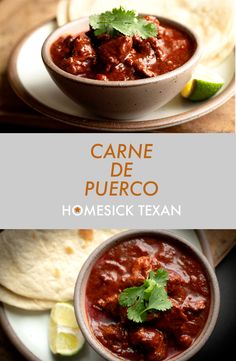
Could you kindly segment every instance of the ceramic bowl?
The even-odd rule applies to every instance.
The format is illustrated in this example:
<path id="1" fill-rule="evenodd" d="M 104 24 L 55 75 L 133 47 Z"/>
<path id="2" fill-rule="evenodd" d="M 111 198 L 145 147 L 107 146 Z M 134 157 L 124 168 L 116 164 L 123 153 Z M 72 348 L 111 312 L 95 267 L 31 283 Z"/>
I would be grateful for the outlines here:
<path id="1" fill-rule="evenodd" d="M 124 81 L 107 81 L 95 80 L 76 76 L 68 73 L 56 66 L 52 60 L 50 53 L 51 45 L 61 36 L 78 34 L 89 29 L 88 18 L 83 18 L 69 23 L 55 30 L 46 40 L 42 49 L 42 57 L 46 67 L 50 75 L 54 81 L 64 93 L 77 103 L 91 112 L 103 117 L 120 120 L 125 119 L 132 119 L 142 116 L 159 108 L 167 103 L 179 93 L 190 79 L 193 71 L 199 61 L 201 55 L 200 44 L 198 37 L 194 32 L 179 23 L 162 17 L 158 17 L 162 23 L 168 24 L 188 34 L 193 40 L 196 46 L 193 56 L 182 66 L 168 73 L 155 77 L 136 80 Z"/>
<path id="2" fill-rule="evenodd" d="M 211 295 L 209 313 L 205 326 L 201 333 L 191 346 L 180 354 L 168 360 L 171 361 L 186 361 L 193 357 L 204 345 L 210 336 L 214 328 L 218 316 L 220 300 L 220 296 L 218 282 L 213 269 L 206 257 L 198 249 L 181 237 L 171 233 L 163 231 L 158 231 L 136 230 L 134 231 L 126 231 L 114 236 L 103 243 L 92 253 L 83 266 L 79 274 L 76 284 L 74 296 L 74 303 L 76 316 L 77 320 L 86 339 L 92 348 L 101 356 L 106 360 L 113 361 L 122 360 L 102 345 L 94 335 L 90 326 L 86 310 L 86 290 L 87 282 L 90 276 L 91 271 L 97 259 L 98 259 L 110 248 L 133 237 L 141 238 L 147 236 L 154 238 L 163 238 L 169 241 L 174 242 L 188 248 L 194 254 L 196 258 L 203 267 L 209 283 Z"/>

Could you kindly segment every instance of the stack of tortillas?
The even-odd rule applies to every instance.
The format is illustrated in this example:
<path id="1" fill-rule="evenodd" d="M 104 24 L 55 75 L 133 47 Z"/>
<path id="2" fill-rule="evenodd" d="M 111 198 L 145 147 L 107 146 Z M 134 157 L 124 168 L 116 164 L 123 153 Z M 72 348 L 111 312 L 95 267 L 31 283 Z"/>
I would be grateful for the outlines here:
<path id="1" fill-rule="evenodd" d="M 0 301 L 19 308 L 30 310 L 41 310 L 50 309 L 54 303 L 61 301 L 71 301 L 73 298 L 75 283 L 82 265 L 90 253 L 101 243 L 113 235 L 121 232 L 121 230 L 110 230 L 38 230 L 34 231 L 30 230 L 7 230 L 0 233 Z"/>
<path id="2" fill-rule="evenodd" d="M 231 52 L 234 47 L 234 0 L 176 0 L 147 0 L 143 1 L 131 0 L 60 0 L 58 7 L 58 24 L 62 25 L 70 21 L 93 14 L 97 14 L 115 7 L 123 6 L 128 9 L 133 9 L 141 13 L 164 16 L 173 19 L 186 25 L 198 33 L 204 46 L 204 53 L 202 59 L 202 63 L 209 66 L 215 66 L 222 62 Z"/>

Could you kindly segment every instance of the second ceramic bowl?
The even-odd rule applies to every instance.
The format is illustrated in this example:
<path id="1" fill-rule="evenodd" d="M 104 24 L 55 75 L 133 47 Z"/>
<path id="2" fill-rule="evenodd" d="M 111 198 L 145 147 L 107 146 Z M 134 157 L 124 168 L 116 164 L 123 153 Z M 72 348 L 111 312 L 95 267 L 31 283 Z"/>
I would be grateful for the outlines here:
<path id="1" fill-rule="evenodd" d="M 95 351 L 108 361 L 125 360 L 115 355 L 101 343 L 98 340 L 95 336 L 91 327 L 87 309 L 86 294 L 87 284 L 91 274 L 91 272 L 96 262 L 110 249 L 128 240 L 151 238 L 154 239 L 169 242 L 174 246 L 174 244 L 185 249 L 190 255 L 191 253 L 201 266 L 204 271 L 208 284 L 210 290 L 209 307 L 208 317 L 202 330 L 191 346 L 169 360 L 174 361 L 184 361 L 188 360 L 200 350 L 209 338 L 213 330 L 218 317 L 220 298 L 218 283 L 213 268 L 203 254 L 187 241 L 180 237 L 168 232 L 160 231 L 135 230 L 121 233 L 109 239 L 100 245 L 90 256 L 85 263 L 80 272 L 76 285 L 74 296 L 74 303 L 77 320 L 86 339 Z"/>

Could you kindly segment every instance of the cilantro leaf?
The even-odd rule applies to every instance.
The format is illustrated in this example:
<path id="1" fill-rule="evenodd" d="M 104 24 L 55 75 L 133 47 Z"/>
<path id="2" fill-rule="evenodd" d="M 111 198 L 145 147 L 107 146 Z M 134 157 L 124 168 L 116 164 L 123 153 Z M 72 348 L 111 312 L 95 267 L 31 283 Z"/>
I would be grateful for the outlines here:
<path id="1" fill-rule="evenodd" d="M 169 310 L 173 306 L 169 298 L 166 290 L 167 282 L 169 278 L 168 272 L 160 267 L 155 274 L 152 270 L 149 274 L 149 276 L 140 287 L 131 287 L 124 290 L 119 296 L 119 304 L 123 307 L 127 307 L 127 313 L 128 319 L 138 323 L 144 322 L 147 318 L 149 312 L 161 311 L 165 311 Z"/>
<path id="2" fill-rule="evenodd" d="M 171 308 L 172 306 L 172 304 L 168 297 L 166 290 L 162 287 L 160 287 L 156 286 L 151 295 L 149 299 L 148 306 L 146 309 L 146 311 L 148 310 L 152 310 L 165 311 Z"/>
<path id="3" fill-rule="evenodd" d="M 145 287 L 143 286 L 139 287 L 131 287 L 126 289 L 120 294 L 119 299 L 119 304 L 124 307 L 128 307 L 134 304 L 141 298 L 142 298 Z"/>
<path id="4" fill-rule="evenodd" d="M 151 279 L 147 279 L 144 283 L 144 285 L 146 288 L 144 291 L 144 297 L 147 301 L 149 299 L 151 294 L 153 290 L 156 285 L 156 282 L 155 281 Z"/>
<path id="5" fill-rule="evenodd" d="M 147 317 L 147 313 L 145 308 L 145 304 L 143 299 L 139 299 L 135 304 L 129 307 L 127 313 L 128 319 L 129 319 L 137 323 L 140 323 L 145 321 Z"/>
<path id="6" fill-rule="evenodd" d="M 90 15 L 89 20 L 90 26 L 94 29 L 96 37 L 103 34 L 108 34 L 114 36 L 120 33 L 124 35 L 131 36 L 137 35 L 146 40 L 149 37 L 153 37 L 157 35 L 157 29 L 154 23 L 149 23 L 146 19 L 142 17 L 137 15 L 135 11 L 131 10 L 126 10 L 122 7 L 118 8 L 115 8 L 111 11 L 107 11 L 99 15 Z"/>
<path id="7" fill-rule="evenodd" d="M 167 271 L 161 268 L 157 270 L 157 271 L 155 275 L 153 271 L 150 272 L 150 278 L 160 285 L 161 286 L 166 287 L 167 283 L 167 282 L 169 279 L 169 275 Z"/>

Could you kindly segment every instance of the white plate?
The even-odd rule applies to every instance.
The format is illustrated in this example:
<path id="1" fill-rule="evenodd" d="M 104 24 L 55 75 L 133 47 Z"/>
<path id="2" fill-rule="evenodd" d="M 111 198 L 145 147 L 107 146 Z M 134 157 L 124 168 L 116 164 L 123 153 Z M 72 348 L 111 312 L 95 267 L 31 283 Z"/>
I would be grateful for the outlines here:
<path id="1" fill-rule="evenodd" d="M 77 361 L 102 361 L 103 359 L 99 356 L 86 344 L 85 346 L 78 355 L 70 358 L 59 358 L 52 355 L 49 349 L 48 342 L 48 332 L 49 312 L 32 312 L 22 311 L 12 307 L 4 305 L 0 310 L 0 317 L 3 327 L 15 346 L 26 358 L 27 360 L 34 361 L 56 361 L 60 360 Z M 182 236 L 200 250 L 202 250 L 201 244 L 197 235 L 193 230 L 172 230 L 173 233 Z"/>
<path id="2" fill-rule="evenodd" d="M 233 94 L 234 90 L 234 52 L 221 64 L 214 69 L 225 79 L 225 84 L 220 93 L 207 101 L 195 103 L 184 100 L 180 95 L 175 98 L 165 106 L 158 110 L 149 114 L 145 117 L 133 120 L 121 121 L 116 121 L 107 119 L 99 118 L 80 107 L 66 96 L 55 84 L 48 74 L 41 58 L 41 48 L 44 41 L 49 34 L 56 28 L 56 21 L 50 21 L 36 29 L 21 41 L 12 54 L 9 65 L 9 79 L 12 86 L 16 92 L 24 101 L 35 109 L 46 115 L 67 123 L 90 129 L 120 131 L 134 131 L 158 129 L 171 126 L 192 120 L 208 113 L 225 103 Z"/>

